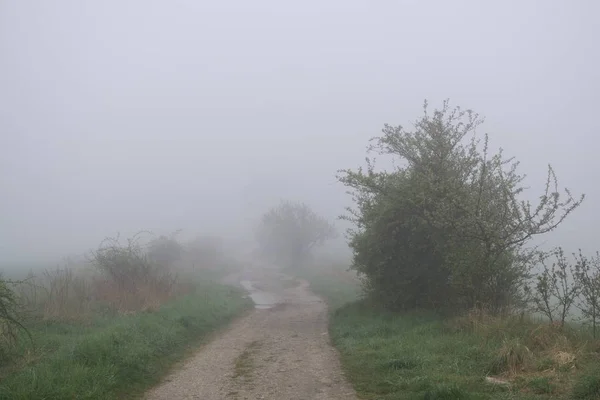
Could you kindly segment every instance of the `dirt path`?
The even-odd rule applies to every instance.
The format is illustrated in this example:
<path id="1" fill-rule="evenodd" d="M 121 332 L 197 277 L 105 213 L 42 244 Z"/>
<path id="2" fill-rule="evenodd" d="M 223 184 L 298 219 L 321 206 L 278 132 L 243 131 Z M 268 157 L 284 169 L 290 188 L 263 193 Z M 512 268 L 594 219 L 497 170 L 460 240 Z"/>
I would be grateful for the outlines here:
<path id="1" fill-rule="evenodd" d="M 242 280 L 251 278 L 256 287 L 277 297 L 277 305 L 267 309 L 257 309 L 233 323 L 229 329 L 213 341 L 205 346 L 184 365 L 146 395 L 146 400 L 200 399 L 204 400 L 223 399 L 241 400 L 266 399 L 280 400 L 347 399 L 356 399 L 356 395 L 341 373 L 337 352 L 330 346 L 327 331 L 327 307 L 318 297 L 311 293 L 306 282 L 286 280 L 285 276 L 268 273 L 245 272 L 246 276 L 239 276 L 234 279 Z"/>

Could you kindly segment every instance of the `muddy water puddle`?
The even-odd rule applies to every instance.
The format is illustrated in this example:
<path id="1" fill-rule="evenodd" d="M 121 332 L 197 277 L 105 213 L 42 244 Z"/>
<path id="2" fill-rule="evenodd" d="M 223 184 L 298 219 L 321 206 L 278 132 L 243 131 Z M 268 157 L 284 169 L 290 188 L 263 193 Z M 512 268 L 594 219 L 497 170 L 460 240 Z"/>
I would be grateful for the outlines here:
<path id="1" fill-rule="evenodd" d="M 256 287 L 257 282 L 246 280 L 242 280 L 240 283 L 243 288 L 248 291 L 249 296 L 255 304 L 255 308 L 260 309 L 269 309 L 274 307 L 278 304 L 279 298 L 275 295 L 271 293 L 261 290 Z"/>

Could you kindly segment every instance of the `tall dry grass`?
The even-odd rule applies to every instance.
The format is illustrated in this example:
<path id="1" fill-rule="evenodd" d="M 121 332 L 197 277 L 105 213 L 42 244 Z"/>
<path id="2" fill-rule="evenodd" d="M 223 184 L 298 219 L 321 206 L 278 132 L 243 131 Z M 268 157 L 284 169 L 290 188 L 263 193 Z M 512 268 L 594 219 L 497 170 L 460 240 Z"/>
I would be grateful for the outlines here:
<path id="1" fill-rule="evenodd" d="M 161 305 L 175 296 L 190 291 L 190 285 L 181 284 L 178 280 L 176 274 L 165 272 L 159 275 L 151 275 L 145 276 L 133 285 L 124 285 L 93 270 L 83 268 L 63 267 L 62 268 L 48 269 L 37 275 L 30 273 L 27 279 L 15 285 L 14 289 L 18 302 L 25 313 L 30 316 L 47 320 L 69 321 L 84 320 L 93 316 L 101 310 L 109 310 L 117 313 L 128 314 L 143 311 L 150 311 L 157 310 Z"/>
<path id="2" fill-rule="evenodd" d="M 128 314 L 147 311 L 156 311 L 161 305 L 175 297 L 190 292 L 195 285 L 179 278 L 177 271 L 185 273 L 185 268 L 173 261 L 185 262 L 179 254 L 174 258 L 172 248 L 180 245 L 173 239 L 165 239 L 173 246 L 150 246 L 141 242 L 142 232 L 122 243 L 118 237 L 105 239 L 86 261 L 67 258 L 62 266 L 35 274 L 31 272 L 24 280 L 13 284 L 7 293 L 13 293 L 21 311 L 26 316 L 46 320 L 68 321 L 73 320 L 83 320 L 105 312 Z M 193 253 L 198 257 L 208 251 L 203 248 Z M 160 262 L 170 258 L 172 262 Z"/>

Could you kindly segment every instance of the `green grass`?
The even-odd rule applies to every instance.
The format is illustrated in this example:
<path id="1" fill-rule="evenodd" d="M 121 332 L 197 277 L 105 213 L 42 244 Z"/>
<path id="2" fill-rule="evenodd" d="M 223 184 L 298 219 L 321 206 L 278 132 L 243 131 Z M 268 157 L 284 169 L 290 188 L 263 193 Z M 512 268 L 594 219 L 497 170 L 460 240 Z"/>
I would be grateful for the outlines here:
<path id="1" fill-rule="evenodd" d="M 585 400 L 600 399 L 600 367 L 596 366 L 596 368 L 590 370 L 581 375 L 575 383 L 573 390 L 573 394 L 572 398 L 579 400 Z"/>
<path id="2" fill-rule="evenodd" d="M 309 281 L 311 289 L 314 293 L 324 298 L 332 311 L 348 303 L 358 300 L 361 292 L 358 283 L 354 284 L 349 281 L 341 281 L 337 276 L 329 274 L 318 274 L 311 270 L 303 269 L 288 272 L 308 281 Z M 346 270 L 340 269 L 340 274 Z"/>
<path id="3" fill-rule="evenodd" d="M 540 324 L 534 321 L 515 319 L 492 322 L 472 330 L 455 328 L 460 321 L 448 321 L 436 315 L 420 312 L 409 314 L 395 314 L 383 311 L 357 299 L 357 288 L 332 277 L 304 274 L 303 278 L 310 280 L 312 290 L 329 301 L 330 307 L 330 334 L 333 344 L 338 348 L 345 373 L 361 398 L 375 400 L 462 399 L 479 400 L 524 399 L 600 399 L 600 373 L 594 372 L 592 365 L 600 363 L 600 358 L 591 356 L 589 350 L 573 349 L 577 354 L 576 368 L 558 367 L 551 357 L 554 343 L 562 343 L 563 336 L 554 336 L 544 330 L 536 331 Z M 486 382 L 486 376 L 510 372 L 516 370 L 517 378 L 513 377 L 511 388 Z M 586 342 L 574 332 L 565 333 L 564 339 L 577 346 Z M 555 368 L 551 376 L 543 374 L 549 368 Z M 548 346 L 546 350 L 538 350 L 535 346 Z M 521 372 L 521 366 L 528 366 L 527 372 Z M 547 340 L 552 346 L 542 342 Z M 535 350 L 531 355 L 529 348 Z"/>
<path id="4" fill-rule="evenodd" d="M 157 312 L 146 312 L 128 316 L 100 316 L 88 324 L 46 323 L 40 321 L 28 326 L 34 338 L 35 348 L 23 339 L 12 353 L 5 353 L 0 384 L 0 399 L 27 400 L 43 399 L 47 400 L 135 398 L 152 385 L 158 383 L 173 364 L 182 358 L 204 339 L 251 305 L 236 288 L 211 283 L 199 284 L 194 292 L 164 305 Z"/>

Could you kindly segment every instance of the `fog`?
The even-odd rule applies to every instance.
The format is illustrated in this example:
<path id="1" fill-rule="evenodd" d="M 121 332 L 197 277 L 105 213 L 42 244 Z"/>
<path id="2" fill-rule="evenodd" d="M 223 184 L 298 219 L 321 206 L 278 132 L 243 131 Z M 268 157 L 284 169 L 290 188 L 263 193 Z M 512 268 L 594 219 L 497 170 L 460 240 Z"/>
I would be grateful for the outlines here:
<path id="1" fill-rule="evenodd" d="M 335 177 L 337 169 L 363 166 L 367 142 L 386 124 L 408 124 L 420 115 L 423 99 L 438 107 L 444 99 L 484 115 L 492 146 L 518 158 L 533 190 L 544 184 L 547 162 L 555 167 L 561 185 L 588 196 L 584 203 L 548 241 L 549 245 L 561 244 L 571 252 L 580 247 L 589 252 L 600 248 L 597 238 L 600 165 L 597 112 L 600 86 L 599 24 L 600 4 L 596 1 L 430 1 L 338 0 L 291 2 L 273 1 L 46 1 L 0 1 L 0 263 L 48 260 L 94 247 L 103 237 L 119 232 L 125 235 L 141 230 L 207 232 L 238 240 L 246 239 L 259 214 L 281 198 L 303 201 L 333 221 L 351 201 Z"/>

